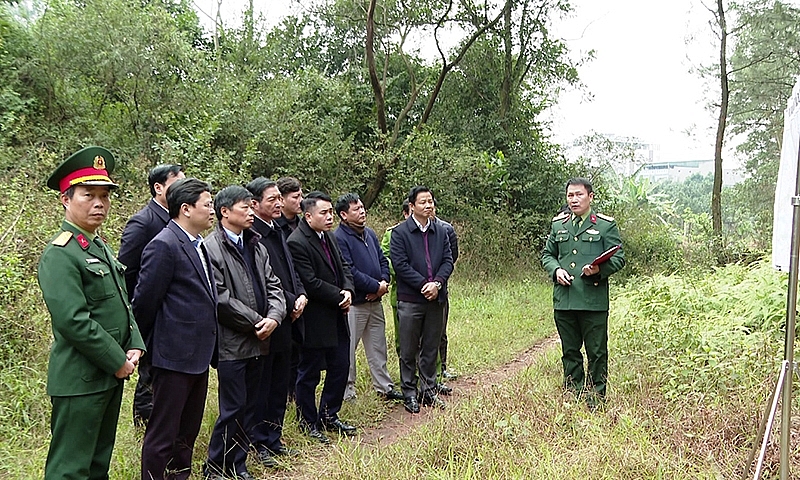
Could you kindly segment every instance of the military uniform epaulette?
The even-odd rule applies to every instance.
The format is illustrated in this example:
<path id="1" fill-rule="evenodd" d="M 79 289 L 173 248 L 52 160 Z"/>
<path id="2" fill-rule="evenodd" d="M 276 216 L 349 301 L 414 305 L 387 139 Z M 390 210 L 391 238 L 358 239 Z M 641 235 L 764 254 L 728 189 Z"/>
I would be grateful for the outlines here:
<path id="1" fill-rule="evenodd" d="M 599 218 L 600 218 L 607 221 L 612 222 L 614 221 L 614 218 L 607 215 L 596 213 L 595 215 Z"/>
<path id="2" fill-rule="evenodd" d="M 554 222 L 561 220 L 570 216 L 571 215 L 567 212 L 563 212 L 553 217 L 551 221 Z"/>
<path id="3" fill-rule="evenodd" d="M 51 243 L 54 245 L 61 247 L 65 246 L 69 242 L 73 235 L 73 233 L 69 231 L 62 231 Z"/>

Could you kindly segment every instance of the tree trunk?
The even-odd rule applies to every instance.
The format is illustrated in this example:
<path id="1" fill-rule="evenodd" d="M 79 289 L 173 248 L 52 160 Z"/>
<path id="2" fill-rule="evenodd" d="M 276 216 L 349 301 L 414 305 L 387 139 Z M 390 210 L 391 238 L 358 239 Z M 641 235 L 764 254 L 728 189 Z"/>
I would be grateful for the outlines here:
<path id="1" fill-rule="evenodd" d="M 723 0 L 717 0 L 717 22 L 720 29 L 719 72 L 720 85 L 721 89 L 720 105 L 714 155 L 714 178 L 713 182 L 711 207 L 713 231 L 716 246 L 720 247 L 722 243 L 722 213 L 721 202 L 722 180 L 723 173 L 722 168 L 722 151 L 728 112 L 729 92 L 726 45 L 728 33 L 726 24 Z M 717 247 L 718 260 L 722 260 L 721 249 Z"/>
<path id="2" fill-rule="evenodd" d="M 385 135 L 388 132 L 385 109 L 385 102 L 382 87 L 378 78 L 375 62 L 374 49 L 374 28 L 375 26 L 374 17 L 376 5 L 376 0 L 370 0 L 366 22 L 366 39 L 365 54 L 368 67 L 370 82 L 375 98 L 378 126 L 381 133 Z"/>
<path id="3" fill-rule="evenodd" d="M 381 163 L 376 166 L 376 173 L 362 198 L 362 202 L 367 210 L 374 204 L 385 185 L 388 172 L 388 169 Z"/>
<path id="4" fill-rule="evenodd" d="M 503 12 L 504 23 L 503 27 L 504 61 L 504 67 L 503 78 L 500 91 L 500 105 L 499 118 L 502 125 L 503 129 L 507 131 L 508 125 L 505 119 L 511 107 L 511 98 L 513 67 L 513 45 L 511 37 L 512 22 L 511 13 L 511 0 L 507 0 Z"/>

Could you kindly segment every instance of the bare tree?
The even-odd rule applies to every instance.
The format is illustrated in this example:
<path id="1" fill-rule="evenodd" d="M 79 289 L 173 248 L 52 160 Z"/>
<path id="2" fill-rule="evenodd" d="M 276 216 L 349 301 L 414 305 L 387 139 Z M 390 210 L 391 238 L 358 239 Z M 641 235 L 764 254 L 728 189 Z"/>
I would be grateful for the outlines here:
<path id="1" fill-rule="evenodd" d="M 712 194 L 711 207 L 713 232 L 717 242 L 721 243 L 722 235 L 722 218 L 721 197 L 723 172 L 722 167 L 722 153 L 728 117 L 729 99 L 730 94 L 728 77 L 727 54 L 727 44 L 730 33 L 726 21 L 726 12 L 723 0 L 716 0 L 716 9 L 709 9 L 714 16 L 715 26 L 715 31 L 719 39 L 719 60 L 718 71 L 720 86 L 720 98 L 714 156 L 714 178 L 712 188 Z"/>

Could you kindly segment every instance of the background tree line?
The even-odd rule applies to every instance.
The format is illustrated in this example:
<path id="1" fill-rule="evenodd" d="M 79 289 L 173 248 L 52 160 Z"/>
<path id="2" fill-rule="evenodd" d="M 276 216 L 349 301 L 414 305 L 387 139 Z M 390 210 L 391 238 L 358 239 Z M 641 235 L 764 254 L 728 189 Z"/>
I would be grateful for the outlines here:
<path id="1" fill-rule="evenodd" d="M 577 173 L 594 179 L 601 207 L 620 217 L 628 239 L 640 235 L 659 244 L 651 252 L 687 233 L 683 216 L 705 236 L 705 212 L 670 204 L 670 197 L 646 197 L 660 188 L 610 173 L 613 158 L 628 154 L 610 151 L 597 139 L 580 162 L 566 162 L 543 117 L 562 89 L 580 86 L 576 69 L 593 54 L 575 62 L 563 41 L 550 33 L 554 20 L 573 13 L 568 0 L 499 0 L 487 3 L 468 0 L 331 0 L 269 28 L 250 10 L 244 13 L 241 27 L 204 31 L 188 0 L 30 1 L 3 0 L 0 7 L 0 159 L 4 184 L 25 184 L 32 194 L 41 193 L 47 173 L 68 153 L 89 143 L 108 145 L 118 156 L 122 198 L 139 204 L 145 170 L 158 163 L 175 162 L 218 187 L 258 176 L 297 175 L 309 189 L 358 192 L 381 218 L 392 219 L 409 186 L 421 182 L 436 190 L 442 213 L 470 231 L 475 259 L 506 255 L 518 260 L 538 251 L 549 220 L 562 202 L 563 179 Z M 726 195 L 723 204 L 728 260 L 765 251 L 781 140 L 782 112 L 800 66 L 799 9 L 779 1 L 752 0 L 726 4 L 726 72 L 729 82 L 728 134 L 745 140 L 737 147 L 749 178 Z M 423 57 L 412 39 L 431 37 L 437 53 Z M 672 249 L 668 256 L 685 257 L 698 249 Z M 654 224 L 655 234 L 639 232 L 641 224 Z M 37 249 L 22 256 L 34 266 Z M 676 264 L 671 261 L 646 268 L 652 271 Z M 709 65 L 705 73 L 715 76 L 720 65 Z M 719 35 L 717 22 L 709 27 Z"/>
<path id="2" fill-rule="evenodd" d="M 716 255 L 719 250 L 710 243 L 709 210 L 701 211 L 706 191 L 689 206 L 686 192 L 701 193 L 691 178 L 684 192 L 617 175 L 610 166 L 615 158 L 627 155 L 590 138 L 584 159 L 567 163 L 543 116 L 562 89 L 580 86 L 577 71 L 581 61 L 572 60 L 563 41 L 550 34 L 553 21 L 572 12 L 570 2 L 557 0 L 500 0 L 488 3 L 465 0 L 331 0 L 269 28 L 248 10 L 240 27 L 204 31 L 188 0 L 25 1 L 0 2 L 0 186 L 7 199 L 32 199 L 4 205 L 0 251 L 12 277 L 34 270 L 41 247 L 59 220 L 43 185 L 48 173 L 67 154 L 86 144 L 108 145 L 120 159 L 116 176 L 123 184 L 116 212 L 124 219 L 148 196 L 143 184 L 147 168 L 166 161 L 184 164 L 188 173 L 209 180 L 215 188 L 259 176 L 297 175 L 308 189 L 323 189 L 334 195 L 350 190 L 361 194 L 379 222 L 393 222 L 408 187 L 421 182 L 435 189 L 442 213 L 464 230 L 467 262 L 473 261 L 480 271 L 493 271 L 510 261 L 534 263 L 551 216 L 563 203 L 563 179 L 575 174 L 587 175 L 596 183 L 599 207 L 619 218 L 632 262 L 631 274 L 676 269 Z M 772 198 L 780 148 L 783 109 L 799 66 L 798 9 L 780 1 L 750 1 L 728 5 L 730 100 L 727 131 L 745 140 L 739 148 L 749 179 L 724 195 L 725 259 L 753 258 L 766 250 L 772 218 Z M 433 39 L 436 55 L 424 57 L 411 40 L 422 36 Z"/>
<path id="3" fill-rule="evenodd" d="M 242 28 L 204 32 L 188 0 L 112 0 L 107 2 L 54 0 L 35 4 L 27 16 L 22 4 L 7 1 L 2 11 L 2 67 L 0 159 L 14 170 L 42 167 L 30 177 L 41 183 L 42 174 L 78 146 L 93 143 L 110 146 L 120 160 L 117 178 L 130 184 L 140 183 L 147 166 L 174 161 L 217 187 L 257 176 L 297 175 L 309 190 L 317 188 L 337 194 L 350 189 L 361 194 L 368 206 L 394 215 L 409 186 L 422 182 L 436 191 L 443 211 L 451 218 L 482 222 L 487 215 L 511 218 L 529 234 L 519 245 L 536 247 L 536 235 L 559 206 L 562 183 L 568 169 L 540 116 L 555 101 L 559 88 L 577 82 L 577 73 L 562 41 L 549 36 L 550 20 L 570 9 L 568 2 L 545 0 L 508 0 L 491 6 L 467 1 L 381 2 L 331 1 L 300 17 L 290 17 L 269 30 L 247 11 Z M 441 50 L 439 62 L 424 59 L 405 42 L 409 35 L 455 29 L 464 34 L 452 51 Z"/>

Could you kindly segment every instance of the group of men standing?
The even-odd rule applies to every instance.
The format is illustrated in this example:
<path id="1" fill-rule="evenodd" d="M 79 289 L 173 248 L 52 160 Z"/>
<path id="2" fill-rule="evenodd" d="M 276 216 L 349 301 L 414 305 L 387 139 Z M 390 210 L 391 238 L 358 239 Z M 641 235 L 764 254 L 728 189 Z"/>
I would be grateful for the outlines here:
<path id="1" fill-rule="evenodd" d="M 53 336 L 46 389 L 52 400 L 51 439 L 45 471 L 45 479 L 107 479 L 125 381 L 139 365 L 140 373 L 134 401 L 134 422 L 146 426 L 142 448 L 141 479 L 185 479 L 190 476 L 192 453 L 204 414 L 210 365 L 218 369 L 219 414 L 211 436 L 203 474 L 206 479 L 251 479 L 246 463 L 248 450 L 255 449 L 262 464 L 275 467 L 277 457 L 296 453 L 280 441 L 288 397 L 295 399 L 300 427 L 314 441 L 330 443 L 325 431 L 354 436 L 356 428 L 338 417 L 346 394 L 355 395 L 355 349 L 362 339 L 375 391 L 385 400 L 402 401 L 407 412 L 418 413 L 421 406 L 446 407 L 440 396 L 451 390 L 437 381 L 437 361 L 446 372 L 446 326 L 449 280 L 459 251 L 453 226 L 436 218 L 434 194 L 425 186 L 412 187 L 402 208 L 406 219 L 388 230 L 381 243 L 366 223 L 365 207 L 356 194 L 344 194 L 333 204 L 329 195 L 315 190 L 304 197 L 299 181 L 289 177 L 274 182 L 260 176 L 244 186 L 228 186 L 212 197 L 210 185 L 195 178 L 186 178 L 179 165 L 162 165 L 149 172 L 151 202 L 129 220 L 122 237 L 119 261 L 97 232 L 108 215 L 115 157 L 103 147 L 87 147 L 69 157 L 51 175 L 46 185 L 59 192 L 65 215 L 61 230 L 43 251 L 38 270 L 39 283 L 52 320 Z M 592 409 L 605 400 L 607 371 L 608 277 L 625 265 L 615 219 L 592 211 L 592 183 L 577 177 L 566 184 L 569 211 L 554 217 L 541 262 L 554 282 L 554 319 L 561 339 L 565 387 L 584 397 Z M 396 338 L 399 346 L 400 392 L 389 376 L 382 299 L 394 281 Z M 319 402 L 315 394 L 324 369 L 326 373 Z M 581 347 L 587 350 L 588 372 L 584 371 Z M 339 216 L 340 226 L 333 233 L 334 215 Z"/>
<path id="2" fill-rule="evenodd" d="M 148 179 L 152 200 L 126 223 L 118 261 L 97 232 L 109 211 L 114 157 L 106 148 L 90 147 L 71 155 L 51 176 L 47 185 L 60 192 L 66 215 L 62 230 L 45 250 L 39 268 L 39 281 L 52 318 L 54 335 L 47 389 L 53 400 L 52 437 L 45 478 L 107 478 L 124 382 L 138 364 L 140 373 L 134 399 L 134 423 L 146 426 L 142 449 L 141 479 L 185 479 L 190 475 L 193 448 L 201 426 L 206 400 L 210 365 L 218 370 L 219 415 L 210 438 L 204 478 L 252 478 L 246 466 L 247 452 L 254 448 L 264 466 L 277 466 L 276 457 L 296 454 L 280 441 L 288 398 L 295 399 L 301 429 L 313 440 L 330 443 L 325 431 L 351 436 L 357 429 L 338 417 L 347 389 L 354 395 L 356 344 L 363 339 L 374 388 L 383 399 L 403 402 L 408 412 L 419 413 L 419 404 L 445 407 L 438 395 L 450 390 L 436 381 L 436 362 L 443 336 L 448 279 L 453 270 L 453 250 L 445 227 L 434 219 L 432 191 L 416 186 L 409 195 L 410 216 L 392 229 L 388 259 L 374 231 L 367 226 L 364 205 L 355 193 L 343 195 L 335 203 L 322 191 L 304 196 L 299 182 L 289 176 L 276 182 L 261 177 L 243 186 L 224 187 L 213 197 L 208 183 L 185 176 L 180 165 L 162 165 L 151 170 Z M 396 389 L 387 369 L 385 326 L 381 301 L 393 279 L 397 283 L 402 392 Z M 319 402 L 315 392 L 324 369 L 326 374 Z M 340 227 L 333 233 L 334 215 L 340 218 Z"/>

